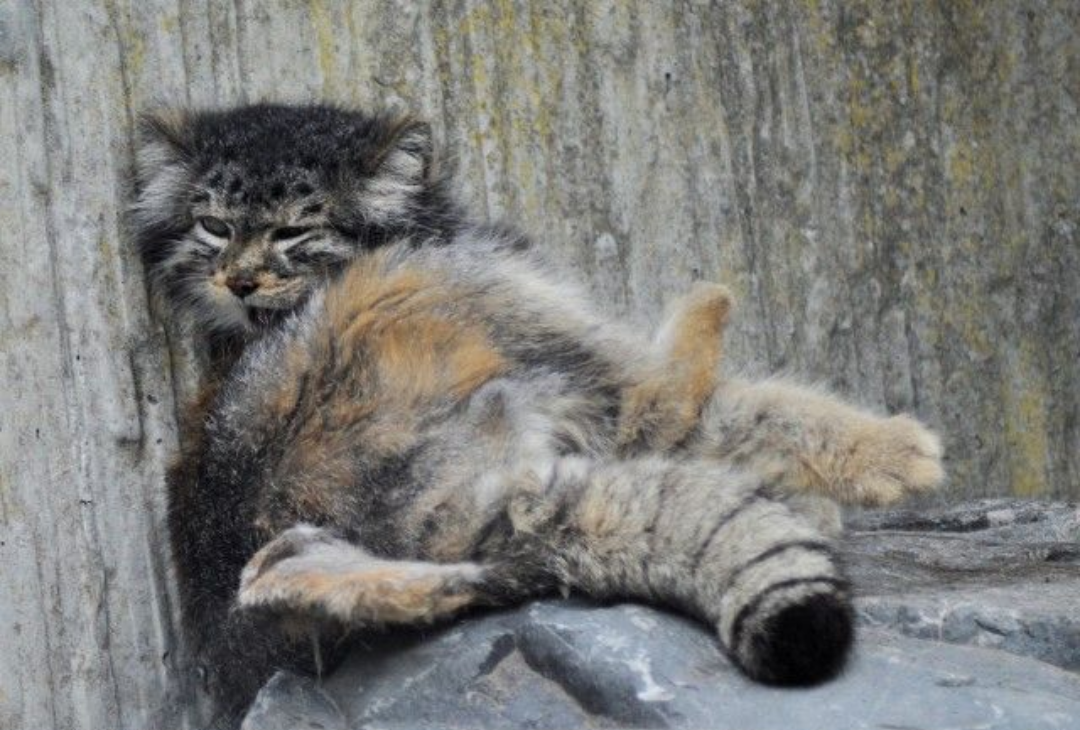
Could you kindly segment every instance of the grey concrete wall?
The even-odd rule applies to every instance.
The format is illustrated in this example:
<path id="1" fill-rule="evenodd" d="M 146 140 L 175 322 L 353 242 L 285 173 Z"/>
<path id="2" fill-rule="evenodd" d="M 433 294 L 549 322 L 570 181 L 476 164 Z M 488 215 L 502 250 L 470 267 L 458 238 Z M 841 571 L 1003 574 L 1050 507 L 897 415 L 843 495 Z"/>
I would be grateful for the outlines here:
<path id="1" fill-rule="evenodd" d="M 0 728 L 181 728 L 199 715 L 177 636 L 163 530 L 162 470 L 175 439 L 174 411 L 191 378 L 182 342 L 148 314 L 142 273 L 118 231 L 136 112 L 151 106 L 317 98 L 370 106 L 395 103 L 434 120 L 461 173 L 462 187 L 479 214 L 510 218 L 580 270 L 609 310 L 651 322 L 665 299 L 699 277 L 728 281 L 743 299 L 732 336 L 731 360 L 749 368 L 798 370 L 870 405 L 916 411 L 945 434 L 952 480 L 946 499 L 985 494 L 1080 495 L 1080 9 L 1073 0 L 716 2 L 494 2 L 82 0 L 1 0 L 0 5 L 0 579 Z"/>

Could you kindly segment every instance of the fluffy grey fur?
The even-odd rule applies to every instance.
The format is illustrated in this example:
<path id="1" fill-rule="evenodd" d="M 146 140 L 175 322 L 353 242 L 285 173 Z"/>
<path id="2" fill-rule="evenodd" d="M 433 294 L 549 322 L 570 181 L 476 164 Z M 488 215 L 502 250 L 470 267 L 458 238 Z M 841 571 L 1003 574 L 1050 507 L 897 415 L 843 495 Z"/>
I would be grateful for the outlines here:
<path id="1" fill-rule="evenodd" d="M 794 494 L 821 494 L 870 504 L 934 485 L 941 477 L 937 440 L 910 418 L 881 419 L 794 384 L 718 380 L 712 358 L 696 369 L 681 364 L 715 348 L 728 304 L 716 292 L 694 295 L 652 343 L 595 312 L 580 287 L 517 234 L 467 222 L 449 201 L 424 126 L 324 108 L 259 107 L 152 122 L 141 155 L 134 231 L 153 278 L 180 310 L 229 343 L 231 355 L 208 379 L 204 396 L 188 413 L 184 452 L 170 478 L 170 524 L 188 631 L 211 671 L 225 712 L 238 712 L 274 666 L 303 659 L 307 642 L 289 638 L 315 629 L 325 640 L 378 624 L 430 622 L 473 605 L 503 604 L 561 588 L 603 598 L 636 598 L 682 609 L 715 627 L 721 648 L 753 678 L 787 684 L 820 682 L 840 670 L 852 636 L 849 594 L 831 548 L 832 517 Z M 317 268 L 288 263 L 290 251 L 309 245 L 328 255 Z"/>

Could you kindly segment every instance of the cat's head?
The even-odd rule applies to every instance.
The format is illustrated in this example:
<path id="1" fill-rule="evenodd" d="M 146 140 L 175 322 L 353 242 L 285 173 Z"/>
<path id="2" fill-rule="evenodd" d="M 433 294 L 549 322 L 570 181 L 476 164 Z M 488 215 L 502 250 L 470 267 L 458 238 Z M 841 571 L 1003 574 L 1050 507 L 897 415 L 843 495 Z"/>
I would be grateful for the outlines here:
<path id="1" fill-rule="evenodd" d="M 455 216 L 441 177 L 434 170 L 429 126 L 410 119 L 376 116 L 324 106 L 253 105 L 230 110 L 157 114 L 144 117 L 136 163 L 136 198 L 130 216 L 132 232 L 152 281 L 177 305 L 213 332 L 252 332 L 299 306 L 316 286 L 361 252 L 402 234 L 444 234 Z"/>

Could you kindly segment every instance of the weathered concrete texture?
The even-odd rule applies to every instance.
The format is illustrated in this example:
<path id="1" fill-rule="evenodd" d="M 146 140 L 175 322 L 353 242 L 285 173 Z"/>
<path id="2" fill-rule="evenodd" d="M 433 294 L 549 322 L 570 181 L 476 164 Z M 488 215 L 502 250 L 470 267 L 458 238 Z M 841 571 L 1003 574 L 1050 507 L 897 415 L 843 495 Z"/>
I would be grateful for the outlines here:
<path id="1" fill-rule="evenodd" d="M 727 280 L 743 298 L 728 352 L 747 367 L 798 369 L 872 405 L 916 411 L 943 432 L 950 455 L 951 497 L 1014 493 L 1077 495 L 1080 487 L 1080 147 L 1080 7 L 1073 0 L 726 2 L 464 0 L 452 2 L 246 0 L 232 3 L 149 0 L 8 0 L 0 7 L 0 453 L 0 728 L 182 728 L 194 703 L 175 620 L 162 528 L 161 473 L 174 443 L 174 405 L 192 380 L 182 340 L 148 317 L 142 273 L 119 233 L 135 115 L 150 106 L 318 99 L 416 109 L 433 120 L 477 212 L 517 222 L 583 273 L 610 310 L 653 321 L 664 299 L 699 277 Z"/>
<path id="2" fill-rule="evenodd" d="M 732 729 L 783 728 L 961 727 L 994 729 L 1071 728 L 1080 722 L 1080 676 L 1054 668 L 1080 669 L 1080 509 L 1073 505 L 990 499 L 946 510 L 872 513 L 850 517 L 844 557 L 858 593 L 857 605 L 862 624 L 855 661 L 838 681 L 810 691 L 782 691 L 748 683 L 720 654 L 712 634 L 693 622 L 651 608 L 625 605 L 601 608 L 578 602 L 542 601 L 517 610 L 476 617 L 439 631 L 394 633 L 366 641 L 350 660 L 322 683 L 282 673 L 263 690 L 244 730 L 275 730 L 306 721 L 330 728 L 597 728 L 631 726 Z"/>

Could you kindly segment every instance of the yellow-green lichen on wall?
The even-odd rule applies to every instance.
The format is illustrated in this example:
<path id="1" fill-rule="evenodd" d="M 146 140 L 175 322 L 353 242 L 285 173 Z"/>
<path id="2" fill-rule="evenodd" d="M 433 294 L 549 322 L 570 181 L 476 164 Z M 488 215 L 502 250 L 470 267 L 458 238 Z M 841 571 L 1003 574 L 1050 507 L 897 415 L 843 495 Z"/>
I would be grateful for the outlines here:
<path id="1" fill-rule="evenodd" d="M 17 704 L 0 697 L 2 727 L 184 727 L 199 715 L 176 636 L 175 606 L 160 527 L 162 474 L 175 443 L 176 405 L 190 391 L 192 358 L 182 337 L 151 316 L 138 260 L 124 244 L 121 222 L 138 113 L 154 105 L 223 105 L 259 100 L 325 101 L 415 111 L 432 121 L 472 211 L 519 225 L 588 281 L 604 309 L 648 323 L 658 318 L 665 301 L 698 278 L 723 279 L 739 294 L 726 357 L 737 369 L 794 371 L 881 410 L 913 411 L 943 433 L 951 478 L 942 501 L 996 494 L 1080 497 L 1080 44 L 1080 5 L 1070 0 L 717 2 L 516 0 L 410 3 L 393 0 L 248 0 L 233 3 L 18 0 L 0 6 L 0 324 L 0 370 L 7 386 L 0 428 L 0 516 L 5 522 L 5 567 L 18 576 L 2 616 L 27 628 L 0 657 L 0 675 L 26 690 Z M 136 602 L 110 585 L 143 586 Z"/>

